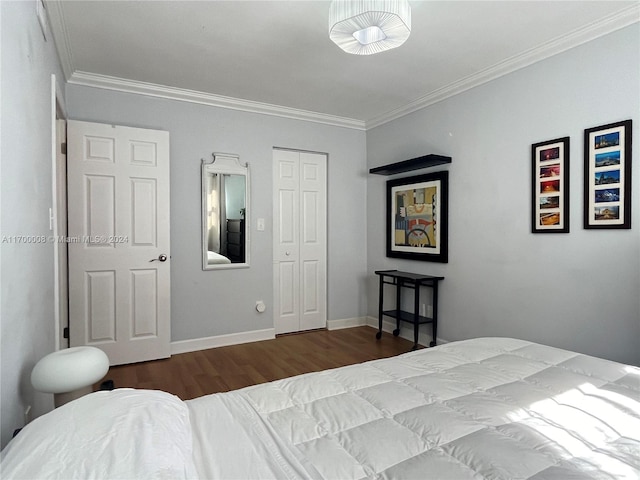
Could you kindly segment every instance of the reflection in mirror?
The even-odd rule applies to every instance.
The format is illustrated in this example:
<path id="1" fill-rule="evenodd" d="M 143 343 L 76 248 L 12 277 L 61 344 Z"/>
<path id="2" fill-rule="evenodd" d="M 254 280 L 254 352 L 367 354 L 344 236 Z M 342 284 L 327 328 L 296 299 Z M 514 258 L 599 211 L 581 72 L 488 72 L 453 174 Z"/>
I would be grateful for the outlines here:
<path id="1" fill-rule="evenodd" d="M 248 218 L 249 192 L 249 185 L 248 164 L 241 164 L 237 155 L 214 153 L 212 163 L 202 162 L 202 254 L 204 270 L 249 267 L 249 222 Z"/>

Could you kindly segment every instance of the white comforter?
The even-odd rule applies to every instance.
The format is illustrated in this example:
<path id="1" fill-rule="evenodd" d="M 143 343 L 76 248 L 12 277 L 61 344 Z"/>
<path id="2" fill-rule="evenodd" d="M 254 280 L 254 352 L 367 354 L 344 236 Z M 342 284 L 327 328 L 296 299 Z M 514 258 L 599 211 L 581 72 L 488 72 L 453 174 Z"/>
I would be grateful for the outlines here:
<path id="1" fill-rule="evenodd" d="M 230 264 L 231 260 L 227 257 L 216 252 L 212 251 L 208 250 L 210 251 L 207 251 L 207 262 L 209 265 L 222 264 Z"/>
<path id="2" fill-rule="evenodd" d="M 158 464 L 149 463 L 149 471 L 143 476 L 132 470 L 129 477 L 160 478 L 168 471 L 177 476 L 171 478 L 190 478 L 196 473 L 200 478 L 222 479 L 276 478 L 277 479 L 640 479 L 640 369 L 567 351 L 512 339 L 477 339 L 452 343 L 388 359 L 300 376 L 185 402 L 190 422 L 178 425 L 182 432 L 174 437 L 184 447 L 193 448 L 187 460 L 181 449 L 159 460 L 168 445 L 158 445 L 158 451 L 146 456 L 158 459 Z M 25 454 L 28 444 L 12 449 L 19 437 L 33 434 L 27 427 L 3 454 L 2 478 L 20 478 L 21 471 L 37 472 L 31 478 L 71 478 L 75 464 L 55 462 L 60 443 L 54 443 L 29 462 L 36 470 L 28 470 L 15 457 Z M 67 447 L 104 478 L 125 478 L 120 474 L 127 469 L 127 459 L 110 464 L 103 457 L 113 458 L 108 438 L 97 443 L 103 443 L 100 454 L 74 443 L 74 438 L 66 438 Z M 184 440 L 184 427 L 192 434 L 193 446 Z M 155 418 L 149 418 L 149 431 L 157 427 Z M 149 432 L 144 437 L 147 441 L 155 437 Z M 119 467 L 111 476 L 108 468 Z M 42 461 L 48 454 L 52 461 Z"/>

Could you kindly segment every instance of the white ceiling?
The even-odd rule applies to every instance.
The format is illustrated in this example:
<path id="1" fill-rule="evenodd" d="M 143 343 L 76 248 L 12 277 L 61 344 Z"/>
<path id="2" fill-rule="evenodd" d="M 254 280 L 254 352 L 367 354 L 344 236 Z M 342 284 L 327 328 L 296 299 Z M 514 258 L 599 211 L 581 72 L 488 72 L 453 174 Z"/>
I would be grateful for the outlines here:
<path id="1" fill-rule="evenodd" d="M 168 96 L 224 106 L 287 115 L 293 113 L 339 124 L 342 116 L 346 125 L 364 128 L 374 126 L 640 20 L 639 1 L 412 1 L 412 33 L 406 43 L 397 49 L 370 56 L 357 56 L 344 53 L 328 39 L 328 1 L 77 1 L 47 2 L 50 23 L 68 82 Z"/>

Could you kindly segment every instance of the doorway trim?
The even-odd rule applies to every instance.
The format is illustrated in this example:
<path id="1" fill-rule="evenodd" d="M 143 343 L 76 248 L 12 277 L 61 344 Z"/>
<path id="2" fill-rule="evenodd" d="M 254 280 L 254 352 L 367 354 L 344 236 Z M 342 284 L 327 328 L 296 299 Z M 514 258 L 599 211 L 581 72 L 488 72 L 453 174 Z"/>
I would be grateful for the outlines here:
<path id="1" fill-rule="evenodd" d="M 60 242 L 60 233 L 58 227 L 58 218 L 66 222 L 67 212 L 58 205 L 58 194 L 66 183 L 66 178 L 59 178 L 57 173 L 58 155 L 58 120 L 63 120 L 66 124 L 67 114 L 64 96 L 55 74 L 51 74 L 51 154 L 52 176 L 52 207 L 50 213 L 50 228 L 52 232 L 54 275 L 54 322 L 55 352 L 69 345 L 64 345 L 62 340 L 64 328 L 68 325 L 68 318 L 61 318 L 60 309 L 63 302 L 68 302 L 68 289 L 63 288 L 62 282 L 68 282 L 67 277 L 60 279 L 60 272 L 61 268 L 59 254 L 60 248 L 66 248 L 66 242 Z"/>

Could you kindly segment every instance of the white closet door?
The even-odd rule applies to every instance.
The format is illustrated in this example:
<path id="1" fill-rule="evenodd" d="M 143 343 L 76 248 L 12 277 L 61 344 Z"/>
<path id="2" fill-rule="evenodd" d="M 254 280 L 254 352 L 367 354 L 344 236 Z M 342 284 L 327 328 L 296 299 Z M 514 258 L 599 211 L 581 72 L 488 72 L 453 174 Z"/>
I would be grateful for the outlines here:
<path id="1" fill-rule="evenodd" d="M 68 180 L 69 290 L 70 346 L 89 345 L 101 348 L 108 356 L 112 365 L 170 357 L 169 169 L 169 132 L 73 121 L 68 121 Z"/>
<path id="2" fill-rule="evenodd" d="M 300 330 L 323 328 L 326 326 L 326 183 L 326 155 L 311 153 L 300 153 L 300 255 L 300 275 L 301 287 Z"/>
<path id="3" fill-rule="evenodd" d="M 326 180 L 327 156 L 323 154 L 274 149 L 273 157 L 274 183 L 274 319 L 276 334 L 326 327 L 326 251 L 327 247 L 326 232 Z"/>

